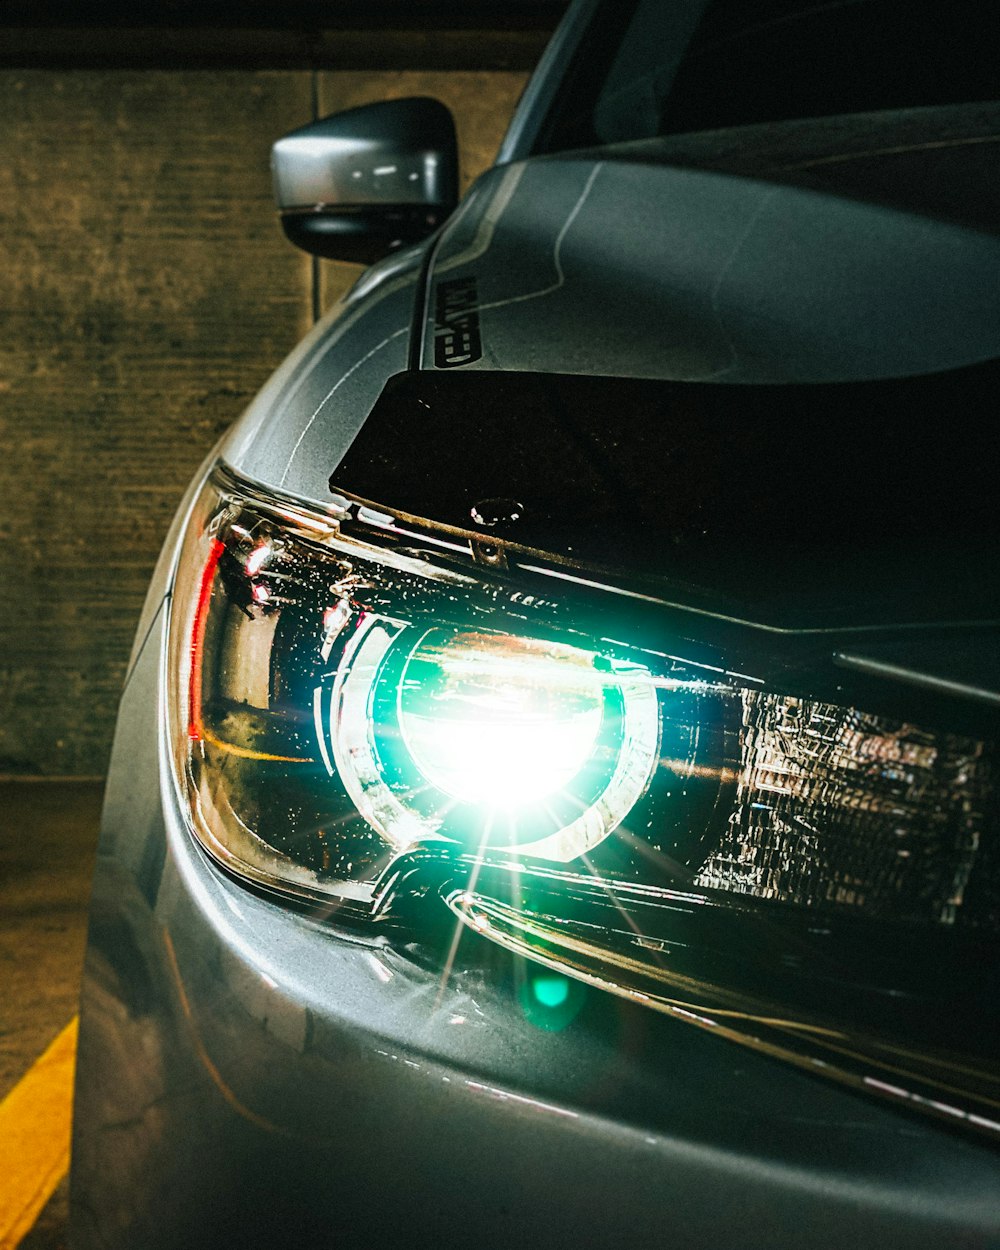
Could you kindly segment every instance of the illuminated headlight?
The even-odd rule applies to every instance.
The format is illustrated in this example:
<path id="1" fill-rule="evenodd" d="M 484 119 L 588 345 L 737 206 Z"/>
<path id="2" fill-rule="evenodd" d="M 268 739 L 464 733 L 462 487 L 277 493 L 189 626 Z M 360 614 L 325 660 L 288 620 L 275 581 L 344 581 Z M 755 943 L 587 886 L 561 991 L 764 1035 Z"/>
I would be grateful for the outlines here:
<path id="1" fill-rule="evenodd" d="M 406 553 L 346 538 L 332 521 L 240 493 L 220 482 L 204 495 L 179 575 L 173 626 L 176 679 L 174 749 L 195 832 L 227 866 L 264 884 L 309 897 L 339 899 L 348 909 L 375 899 L 377 885 L 398 858 L 432 845 L 453 855 L 496 850 L 557 862 L 572 862 L 597 847 L 617 829 L 645 794 L 661 756 L 658 688 L 647 664 L 612 647 L 599 648 L 560 620 L 535 619 L 515 593 L 505 605 L 493 584 Z"/>
<path id="2" fill-rule="evenodd" d="M 431 630 L 409 656 L 399 685 L 398 718 L 403 741 L 424 778 L 460 802 L 513 810 L 534 806 L 570 788 L 592 758 L 604 723 L 615 722 L 615 741 L 609 748 L 621 756 L 623 715 L 621 707 L 604 708 L 611 692 L 621 690 L 616 679 L 610 685 L 595 664 L 598 656 L 575 648 L 503 636 Z M 646 776 L 655 760 L 657 718 L 654 693 L 648 687 L 646 727 Z M 634 793 L 620 805 L 612 829 L 638 796 Z"/>
<path id="3" fill-rule="evenodd" d="M 178 568 L 171 612 L 170 735 L 180 800 L 193 834 L 235 875 L 353 924 L 380 923 L 408 896 L 557 971 L 646 1003 L 802 1066 L 998 1133 L 992 1105 L 995 1074 L 982 1053 L 996 1030 L 996 938 L 1000 923 L 1000 867 L 995 747 L 983 737 L 935 731 L 816 694 L 807 681 L 762 677 L 691 640 L 622 641 L 625 629 L 584 598 L 554 594 L 537 570 L 484 570 L 460 542 L 412 532 L 357 504 L 321 513 L 273 497 L 218 470 L 197 502 Z M 953 1036 L 974 1003 L 978 1028 Z"/>
<path id="4" fill-rule="evenodd" d="M 358 624 L 344 652 L 328 699 L 318 699 L 317 741 L 332 743 L 324 758 L 329 772 L 338 774 L 358 808 L 389 844 L 404 852 L 421 838 L 486 839 L 495 847 L 506 843 L 524 853 L 567 862 L 594 847 L 616 828 L 644 791 L 656 763 L 659 725 L 656 695 L 647 670 L 617 663 L 577 647 L 510 634 L 414 626 L 371 614 Z"/>

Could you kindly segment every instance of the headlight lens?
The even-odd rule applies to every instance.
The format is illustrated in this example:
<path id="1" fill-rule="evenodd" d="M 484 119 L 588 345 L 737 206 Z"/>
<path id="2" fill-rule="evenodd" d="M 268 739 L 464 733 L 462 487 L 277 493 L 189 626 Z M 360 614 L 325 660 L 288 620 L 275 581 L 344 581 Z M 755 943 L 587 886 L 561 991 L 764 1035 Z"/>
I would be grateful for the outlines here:
<path id="1" fill-rule="evenodd" d="M 197 504 L 176 579 L 171 626 L 171 736 L 179 788 L 192 830 L 219 862 L 246 879 L 365 922 L 384 916 L 427 866 L 459 921 L 521 953 L 803 1064 L 998 1132 L 987 1051 L 996 1032 L 996 939 L 1000 916 L 995 750 L 988 742 L 866 713 L 733 670 L 688 642 L 653 651 L 613 640 L 569 601 L 526 591 L 529 579 L 480 571 L 455 548 L 435 556 L 384 517 L 367 526 L 363 507 L 324 516 L 267 495 L 218 470 Z M 947 999 L 977 1026 L 960 1042 L 939 1006 Z"/>
<path id="2" fill-rule="evenodd" d="M 571 860 L 600 842 L 615 829 L 643 792 L 657 759 L 658 719 L 655 693 L 647 670 L 622 665 L 577 647 L 506 633 L 430 628 L 366 612 L 344 648 L 328 701 L 319 697 L 318 738 L 329 737 L 326 768 L 340 777 L 359 811 L 389 844 L 404 852 L 420 839 L 448 836 L 460 843 L 486 836 L 485 821 L 496 827 L 489 841 L 550 859 Z"/>
<path id="3" fill-rule="evenodd" d="M 220 479 L 204 494 L 180 570 L 173 620 L 175 752 L 195 831 L 225 864 L 259 882 L 356 909 L 374 901 L 376 885 L 397 858 L 430 846 L 453 855 L 490 849 L 560 862 L 571 862 L 605 842 L 645 793 L 660 759 L 657 685 L 648 666 L 612 647 L 597 650 L 578 633 L 551 621 L 533 622 L 516 594 L 504 605 L 495 585 L 402 552 L 346 539 L 329 520 L 259 499 Z"/>
<path id="4" fill-rule="evenodd" d="M 568 646 L 506 636 L 432 630 L 425 635 L 406 663 L 399 686 L 398 718 L 403 742 L 426 780 L 460 802 L 514 810 L 540 803 L 571 785 L 592 757 L 605 716 L 606 685 L 593 663 L 597 656 Z"/>

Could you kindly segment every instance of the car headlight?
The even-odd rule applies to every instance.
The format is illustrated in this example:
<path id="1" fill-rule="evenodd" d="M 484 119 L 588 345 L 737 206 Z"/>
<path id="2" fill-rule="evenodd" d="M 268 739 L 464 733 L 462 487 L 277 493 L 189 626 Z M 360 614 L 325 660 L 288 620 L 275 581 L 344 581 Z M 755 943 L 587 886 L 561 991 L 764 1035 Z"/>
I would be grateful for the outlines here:
<path id="1" fill-rule="evenodd" d="M 196 838 L 237 876 L 357 924 L 390 923 L 403 899 L 431 894 L 463 924 L 558 971 L 624 994 L 803 1066 L 990 1132 L 999 1131 L 990 1054 L 996 1032 L 996 931 L 1000 924 L 995 749 L 981 738 L 929 729 L 833 700 L 802 670 L 734 662 L 682 636 L 624 642 L 591 596 L 555 595 L 541 573 L 482 567 L 458 535 L 421 533 L 346 498 L 324 515 L 256 488 L 219 468 L 195 507 L 177 574 L 171 614 L 170 734 L 181 801 Z"/>

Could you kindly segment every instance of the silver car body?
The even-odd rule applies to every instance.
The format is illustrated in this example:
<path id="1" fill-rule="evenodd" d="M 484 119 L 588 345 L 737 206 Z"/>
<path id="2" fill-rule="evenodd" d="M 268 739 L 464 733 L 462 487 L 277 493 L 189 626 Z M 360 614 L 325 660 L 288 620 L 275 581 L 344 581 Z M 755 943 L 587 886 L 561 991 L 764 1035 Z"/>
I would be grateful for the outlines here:
<path id="1" fill-rule="evenodd" d="M 168 540 L 148 597 L 121 706 L 101 838 L 82 1006 L 72 1192 L 72 1243 L 76 1250 L 213 1246 L 510 1245 L 517 1239 L 559 1246 L 983 1246 L 1000 1244 L 1000 1175 L 992 1149 L 612 997 L 597 995 L 588 1029 L 541 1031 L 466 945 L 447 981 L 413 949 L 355 935 L 244 888 L 212 864 L 189 833 L 173 782 L 165 737 L 166 641 L 174 560 L 196 483 Z M 252 482 L 328 507 L 329 480 L 392 374 L 435 366 L 435 297 L 441 282 L 475 279 L 483 354 L 465 367 L 735 382 L 863 379 L 970 364 L 994 356 L 1000 336 L 1000 252 L 995 235 L 841 193 L 851 160 L 833 161 L 824 126 L 801 122 L 794 144 L 816 158 L 779 182 L 762 132 L 753 169 L 746 143 L 709 161 L 693 139 L 656 154 L 632 144 L 601 153 L 507 160 L 480 178 L 440 236 L 374 266 L 295 351 L 212 454 Z M 515 119 L 509 159 L 558 62 L 558 43 Z M 954 153 L 946 147 L 911 155 L 933 183 Z M 594 6 L 580 5 L 559 38 L 566 44 Z M 879 147 L 900 146 L 888 120 Z"/>

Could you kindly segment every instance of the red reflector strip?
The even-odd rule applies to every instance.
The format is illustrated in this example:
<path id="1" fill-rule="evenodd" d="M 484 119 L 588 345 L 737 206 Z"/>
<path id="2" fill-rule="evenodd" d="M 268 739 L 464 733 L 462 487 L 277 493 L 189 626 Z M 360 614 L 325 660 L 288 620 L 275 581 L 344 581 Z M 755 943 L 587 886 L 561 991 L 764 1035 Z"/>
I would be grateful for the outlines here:
<path id="1" fill-rule="evenodd" d="M 193 741 L 201 741 L 203 734 L 202 709 L 202 666 L 204 639 L 209 605 L 216 571 L 225 545 L 220 539 L 214 539 L 201 578 L 191 637 L 189 681 L 189 716 L 188 737 Z"/>

